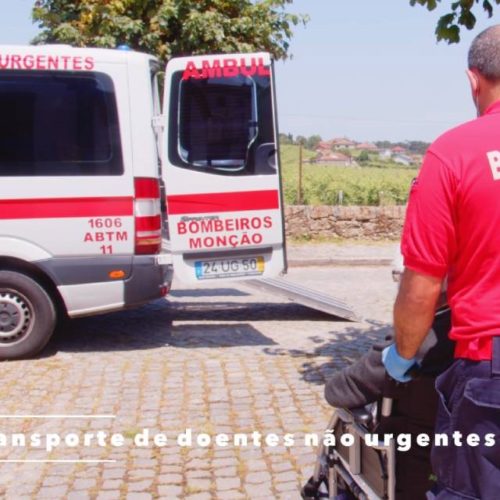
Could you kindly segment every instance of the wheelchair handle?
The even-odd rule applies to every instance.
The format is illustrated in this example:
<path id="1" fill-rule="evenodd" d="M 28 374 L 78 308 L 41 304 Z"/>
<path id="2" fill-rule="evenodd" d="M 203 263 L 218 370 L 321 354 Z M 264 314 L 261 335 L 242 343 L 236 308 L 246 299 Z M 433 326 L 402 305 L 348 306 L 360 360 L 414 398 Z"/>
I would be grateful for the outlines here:
<path id="1" fill-rule="evenodd" d="M 381 409 L 381 416 L 385 417 L 389 417 L 392 413 L 393 401 L 393 397 L 398 387 L 401 383 L 397 381 L 391 377 L 386 373 L 386 377 L 384 383 L 384 388 L 383 393 L 387 395 L 382 398 Z M 420 374 L 420 366 L 418 363 L 414 363 L 407 371 L 405 374 L 409 376 L 413 379 L 417 378 Z"/>
<path id="2" fill-rule="evenodd" d="M 381 409 L 381 416 L 383 417 L 387 417 L 391 416 L 392 412 L 393 402 L 393 398 L 391 397 L 384 397 L 382 398 Z"/>

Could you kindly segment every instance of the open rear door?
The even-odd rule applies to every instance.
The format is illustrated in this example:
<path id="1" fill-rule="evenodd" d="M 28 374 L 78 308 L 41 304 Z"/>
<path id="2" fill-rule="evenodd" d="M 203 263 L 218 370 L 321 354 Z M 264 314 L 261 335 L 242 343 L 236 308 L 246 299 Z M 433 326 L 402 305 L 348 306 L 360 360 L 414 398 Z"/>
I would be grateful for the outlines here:
<path id="1" fill-rule="evenodd" d="M 286 271 L 286 265 L 280 169 L 277 142 L 278 137 L 272 61 L 268 53 L 201 56 L 172 59 L 167 66 L 165 85 L 164 113 L 166 117 L 163 162 L 163 172 L 166 189 L 170 243 L 175 275 L 185 282 L 200 282 L 206 280 L 237 279 L 275 276 Z"/>

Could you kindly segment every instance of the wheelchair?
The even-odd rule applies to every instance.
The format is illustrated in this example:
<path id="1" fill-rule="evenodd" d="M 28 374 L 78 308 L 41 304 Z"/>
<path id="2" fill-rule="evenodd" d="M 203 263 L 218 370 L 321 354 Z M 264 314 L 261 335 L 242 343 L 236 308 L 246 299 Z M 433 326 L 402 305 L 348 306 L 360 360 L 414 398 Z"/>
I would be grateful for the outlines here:
<path id="1" fill-rule="evenodd" d="M 439 349 L 428 355 L 430 362 L 424 363 L 411 382 L 401 385 L 386 375 L 380 395 L 376 401 L 357 408 L 335 408 L 325 433 L 332 433 L 328 444 L 321 445 L 313 474 L 300 492 L 304 500 L 328 499 L 333 500 L 422 500 L 426 498 L 426 492 L 432 490 L 435 481 L 430 464 L 430 446 L 419 446 L 415 441 L 417 434 L 425 434 L 432 439 L 438 399 L 434 386 L 435 377 L 452 363 L 453 345 L 446 337 L 451 324 L 449 308 L 436 313 L 433 331 L 438 339 Z M 407 450 L 400 449 L 398 437 L 401 433 L 411 437 L 411 448 Z M 342 443 L 342 435 L 351 437 L 348 445 Z"/>

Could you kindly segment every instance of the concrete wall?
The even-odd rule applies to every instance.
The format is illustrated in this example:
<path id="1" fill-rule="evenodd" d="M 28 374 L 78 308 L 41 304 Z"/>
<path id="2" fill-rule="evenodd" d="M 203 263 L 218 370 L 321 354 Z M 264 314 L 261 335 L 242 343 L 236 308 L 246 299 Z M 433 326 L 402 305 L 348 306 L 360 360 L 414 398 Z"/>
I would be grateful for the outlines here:
<path id="1" fill-rule="evenodd" d="M 285 210 L 286 230 L 287 236 L 303 238 L 316 237 L 355 239 L 370 239 L 374 240 L 389 239 L 396 240 L 400 238 L 405 212 L 405 206 L 382 206 L 378 207 L 366 206 L 287 206 Z"/>

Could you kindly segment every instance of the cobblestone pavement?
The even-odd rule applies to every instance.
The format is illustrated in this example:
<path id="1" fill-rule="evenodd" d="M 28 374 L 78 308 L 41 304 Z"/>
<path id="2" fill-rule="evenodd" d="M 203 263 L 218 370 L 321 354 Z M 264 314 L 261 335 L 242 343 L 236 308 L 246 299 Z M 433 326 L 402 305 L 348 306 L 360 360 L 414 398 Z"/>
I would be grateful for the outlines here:
<path id="1" fill-rule="evenodd" d="M 0 459 L 14 461 L 0 463 L 0 496 L 9 499 L 120 499 L 179 498 L 193 500 L 255 498 L 299 499 L 299 487 L 310 475 L 315 457 L 315 448 L 304 444 L 304 434 L 316 433 L 320 438 L 331 411 L 323 400 L 323 382 L 329 374 L 357 358 L 375 340 L 387 334 L 395 288 L 391 280 L 389 267 L 298 267 L 290 270 L 289 279 L 331 294 L 351 304 L 367 320 L 359 323 L 345 322 L 268 295 L 259 294 L 239 285 L 208 285 L 197 290 L 178 283 L 168 301 L 162 300 L 135 310 L 76 320 L 66 325 L 39 359 L 2 363 Z M 57 447 L 53 436 L 49 438 L 54 448 L 47 453 L 43 436 L 54 433 L 70 441 Z M 14 432 L 26 436 L 28 446 L 13 446 L 11 439 Z M 284 434 L 293 436 L 294 446 L 285 446 Z M 193 444 L 189 446 L 185 429 L 192 429 Z M 37 432 L 42 435 L 41 448 L 36 446 Z M 110 434 L 116 434 L 115 446 L 110 446 Z M 56 418 L 36 418 L 32 416 L 51 415 Z M 88 447 L 81 443 L 86 433 Z M 5 415 L 25 416 L 14 419 Z"/>

